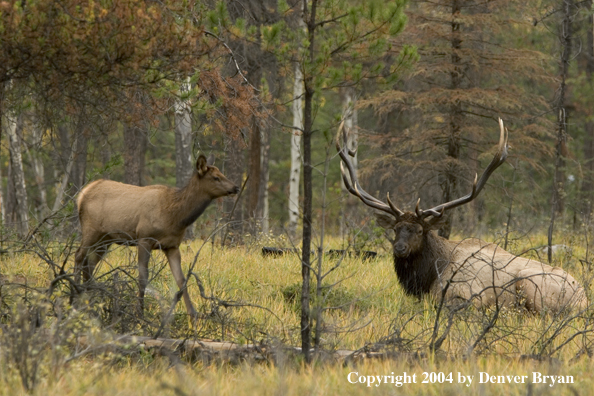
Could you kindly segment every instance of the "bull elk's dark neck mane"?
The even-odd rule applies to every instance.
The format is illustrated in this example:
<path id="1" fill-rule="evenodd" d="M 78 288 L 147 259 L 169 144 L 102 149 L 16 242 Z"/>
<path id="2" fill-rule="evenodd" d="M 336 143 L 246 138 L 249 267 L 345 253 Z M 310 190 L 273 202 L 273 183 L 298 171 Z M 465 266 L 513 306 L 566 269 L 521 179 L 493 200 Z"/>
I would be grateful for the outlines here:
<path id="1" fill-rule="evenodd" d="M 435 231 L 427 231 L 424 235 L 423 249 L 415 253 L 411 253 L 407 258 L 400 258 L 394 255 L 394 265 L 398 280 L 407 294 L 419 297 L 430 292 L 431 287 L 438 278 L 438 270 L 441 274 L 448 264 L 444 257 L 449 257 L 451 253 L 444 244 L 445 240 L 437 235 Z"/>
<path id="2" fill-rule="evenodd" d="M 208 194 L 202 193 L 196 193 L 197 191 L 201 192 L 200 187 L 200 180 L 195 173 L 190 179 L 186 186 L 176 190 L 173 196 L 173 199 L 170 206 L 171 210 L 177 214 L 176 219 L 176 223 L 182 228 L 186 228 L 195 222 L 212 202 L 211 198 Z"/>

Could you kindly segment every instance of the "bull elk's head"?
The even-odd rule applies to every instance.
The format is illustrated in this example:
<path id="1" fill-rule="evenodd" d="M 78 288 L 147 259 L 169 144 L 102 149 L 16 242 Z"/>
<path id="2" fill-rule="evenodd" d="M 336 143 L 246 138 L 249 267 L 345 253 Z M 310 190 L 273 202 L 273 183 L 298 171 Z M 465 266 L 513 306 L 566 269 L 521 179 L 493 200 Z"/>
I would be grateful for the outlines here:
<path id="1" fill-rule="evenodd" d="M 419 252 L 423 247 L 424 237 L 428 231 L 434 229 L 441 223 L 443 215 L 446 211 L 465 204 L 476 198 L 486 183 L 491 174 L 504 162 L 507 156 L 507 144 L 508 132 L 499 118 L 500 132 L 500 138 L 498 148 L 493 159 L 479 179 L 476 174 L 471 193 L 460 198 L 425 210 L 420 208 L 420 198 L 417 202 L 415 212 L 403 212 L 392 203 L 388 194 L 386 203 L 372 196 L 361 188 L 349 156 L 354 156 L 355 153 L 340 145 L 340 136 L 346 144 L 346 133 L 344 123 L 340 125 L 336 140 L 337 151 L 342 160 L 341 165 L 341 172 L 344 183 L 349 192 L 360 199 L 368 206 L 385 213 L 377 213 L 378 224 L 387 229 L 393 229 L 396 237 L 393 241 L 394 255 L 398 258 L 405 258 L 412 254 Z"/>

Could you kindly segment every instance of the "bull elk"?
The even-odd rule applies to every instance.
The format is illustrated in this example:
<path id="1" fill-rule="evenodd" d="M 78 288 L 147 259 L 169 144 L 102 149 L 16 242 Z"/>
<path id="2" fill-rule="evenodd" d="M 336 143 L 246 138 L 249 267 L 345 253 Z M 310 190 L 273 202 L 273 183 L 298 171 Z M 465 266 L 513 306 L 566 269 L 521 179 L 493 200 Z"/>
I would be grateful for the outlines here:
<path id="1" fill-rule="evenodd" d="M 175 280 L 183 295 L 184 302 L 189 315 L 196 318 L 196 313 L 186 289 L 186 281 L 181 268 L 181 258 L 179 247 L 187 227 L 194 223 L 214 199 L 224 196 L 238 194 L 239 188 L 230 181 L 201 154 L 196 163 L 196 168 L 189 182 L 184 188 L 178 189 L 160 185 L 140 187 L 107 180 L 97 180 L 86 186 L 80 193 L 77 200 L 78 211 L 82 232 L 81 244 L 75 255 L 75 274 L 79 279 L 81 271 L 85 282 L 91 279 L 95 268 L 113 243 L 138 247 L 139 287 L 140 312 L 143 312 L 145 291 L 148 281 L 148 265 L 152 250 L 160 249 L 165 253 Z"/>
<path id="2" fill-rule="evenodd" d="M 422 211 L 419 198 L 414 212 L 404 212 L 395 206 L 388 195 L 386 203 L 363 191 L 358 181 L 356 173 L 348 155 L 355 155 L 347 149 L 340 147 L 340 135 L 347 139 L 343 124 L 339 129 L 336 140 L 336 146 L 341 160 L 341 173 L 347 190 L 368 206 L 379 211 L 376 215 L 379 226 L 394 231 L 396 237 L 392 240 L 394 264 L 398 280 L 407 294 L 417 296 L 428 294 L 439 300 L 443 297 L 446 301 L 459 300 L 465 302 L 472 301 L 475 306 L 522 306 L 534 312 L 548 311 L 557 312 L 569 307 L 583 309 L 588 305 L 584 289 L 572 276 L 560 268 L 551 266 L 532 260 L 516 256 L 493 244 L 472 238 L 461 241 L 450 241 L 436 234 L 436 230 L 442 221 L 444 212 L 465 204 L 475 199 L 491 175 L 507 158 L 507 131 L 500 118 L 500 138 L 497 151 L 493 159 L 479 179 L 476 175 L 471 193 L 457 199 Z"/>

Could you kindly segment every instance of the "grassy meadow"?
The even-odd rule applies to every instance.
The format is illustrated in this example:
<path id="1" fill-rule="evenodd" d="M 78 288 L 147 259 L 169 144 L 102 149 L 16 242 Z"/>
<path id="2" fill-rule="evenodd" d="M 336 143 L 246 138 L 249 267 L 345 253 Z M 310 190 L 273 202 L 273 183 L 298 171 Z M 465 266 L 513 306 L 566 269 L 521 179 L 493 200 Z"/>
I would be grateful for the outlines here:
<path id="1" fill-rule="evenodd" d="M 263 258 L 261 246 L 290 246 L 286 240 L 270 238 L 239 247 L 221 248 L 219 244 L 197 240 L 181 245 L 184 269 L 191 267 L 196 275 L 189 283 L 189 292 L 202 318 L 192 326 L 180 301 L 167 321 L 177 287 L 162 253 L 154 252 L 151 264 L 151 278 L 146 298 L 144 317 L 137 312 L 135 249 L 115 248 L 99 266 L 95 288 L 71 299 L 70 284 L 63 276 L 72 270 L 73 252 L 65 245 L 39 246 L 25 252 L 4 254 L 0 260 L 3 335 L 0 368 L 0 394 L 123 395 L 227 395 L 378 394 L 512 394 L 591 394 L 594 384 L 591 356 L 594 340 L 591 310 L 543 316 L 514 310 L 439 309 L 434 301 L 405 296 L 397 281 L 389 252 L 379 246 L 379 258 L 366 261 L 353 257 L 339 259 L 326 256 L 321 264 L 325 275 L 318 293 L 313 282 L 313 312 L 321 312 L 319 323 L 313 324 L 322 354 L 314 366 L 303 366 L 299 356 L 283 351 L 283 347 L 299 346 L 301 268 L 297 254 Z M 167 353 L 111 344 L 114 335 L 126 334 L 266 345 L 271 353 L 263 359 L 246 356 L 228 360 Z M 554 263 L 579 278 L 591 294 L 591 265 L 586 241 L 579 235 L 568 233 L 559 236 L 555 242 L 571 247 L 555 254 Z M 547 243 L 543 237 L 513 241 L 507 250 L 537 257 L 534 249 Z M 331 352 L 339 349 L 375 353 L 380 357 L 352 361 L 329 358 Z M 406 371 L 410 381 L 397 387 L 393 382 Z M 329 239 L 324 249 L 341 248 L 341 240 Z M 554 376 L 555 384 L 531 383 L 546 376 Z M 94 341 L 90 347 L 77 341 L 81 334 Z M 201 296 L 198 279 L 204 291 Z"/>

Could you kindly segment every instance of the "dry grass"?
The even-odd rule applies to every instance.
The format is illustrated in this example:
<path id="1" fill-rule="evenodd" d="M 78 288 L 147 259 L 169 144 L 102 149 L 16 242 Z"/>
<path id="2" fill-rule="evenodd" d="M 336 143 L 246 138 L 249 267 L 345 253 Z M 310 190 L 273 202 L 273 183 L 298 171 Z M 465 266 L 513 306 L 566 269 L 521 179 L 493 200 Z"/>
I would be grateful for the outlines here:
<path id="1" fill-rule="evenodd" d="M 433 300 L 417 300 L 404 294 L 397 283 L 389 253 L 365 263 L 355 258 L 345 258 L 337 269 L 329 274 L 323 284 L 336 285 L 323 295 L 323 306 L 331 308 L 324 312 L 322 347 L 327 350 L 368 348 L 390 352 L 395 359 L 365 361 L 352 365 L 320 363 L 312 368 L 304 368 L 293 358 L 266 363 L 208 364 L 192 361 L 169 368 L 171 360 L 145 353 L 107 358 L 105 354 L 90 354 L 65 363 L 71 351 L 64 352 L 61 369 L 41 368 L 39 382 L 32 392 L 36 394 L 90 395 L 109 394 L 241 395 L 262 394 L 358 394 L 369 391 L 365 385 L 348 383 L 348 373 L 355 371 L 362 375 L 416 374 L 417 383 L 397 387 L 387 383 L 373 389 L 381 394 L 536 394 L 589 394 L 593 386 L 589 367 L 593 338 L 590 311 L 576 316 L 544 316 L 508 311 L 502 312 L 495 325 L 468 354 L 494 312 L 470 309 L 453 316 L 451 328 L 437 354 L 430 353 L 433 332 L 438 322 L 437 336 L 443 334 L 447 326 L 448 310 L 438 320 Z M 181 247 L 186 270 L 197 256 L 195 270 L 208 295 L 232 304 L 226 307 L 202 298 L 194 280 L 189 284 L 190 295 L 204 317 L 195 328 L 188 327 L 183 304 L 176 305 L 174 320 L 166 325 L 163 335 L 173 337 L 206 338 L 239 342 L 262 342 L 299 346 L 299 315 L 298 298 L 291 299 L 291 294 L 299 289 L 301 269 L 296 254 L 275 258 L 262 257 L 257 243 L 247 247 L 222 249 L 208 242 L 194 241 Z M 14 306 L 23 294 L 45 289 L 54 275 L 46 261 L 30 252 L 4 256 L 0 261 L 0 272 L 8 285 L 2 287 L 4 322 L 9 325 L 14 315 Z M 155 252 L 145 320 L 126 327 L 126 333 L 154 335 L 170 305 L 177 288 L 162 255 Z M 557 254 L 554 262 L 590 286 L 591 273 L 584 242 L 577 236 L 569 235 L 559 242 L 573 247 L 571 251 Z M 547 375 L 573 375 L 575 383 L 570 385 L 478 384 L 480 371 L 495 375 L 528 375 L 531 383 L 533 370 Z M 98 278 L 107 284 L 113 280 L 113 269 L 124 266 L 134 278 L 134 250 L 120 248 L 110 253 L 99 269 Z M 26 392 L 13 363 L 4 357 L 0 370 L 0 394 L 17 394 Z M 83 329 L 110 327 L 108 331 L 117 331 L 122 321 L 105 323 L 105 307 L 111 305 L 98 297 L 91 297 L 88 319 Z M 422 384 L 423 372 L 453 373 L 453 383 Z M 544 237 L 532 240 L 515 241 L 510 250 L 519 253 L 544 244 Z M 66 296 L 56 292 L 52 297 L 54 305 L 69 309 Z M 62 247 L 45 249 L 57 264 L 63 259 Z M 470 388 L 458 383 L 458 373 L 476 376 Z M 534 355 L 544 358 L 545 364 L 521 357 Z M 50 315 L 43 326 L 50 327 L 58 320 Z M 337 263 L 328 257 L 324 263 L 326 270 Z M 341 241 L 331 240 L 330 247 L 339 247 Z M 128 299 L 122 306 L 133 306 L 136 302 Z M 132 295 L 135 288 L 133 284 L 129 288 Z M 412 356 L 419 351 L 422 357 Z"/>

